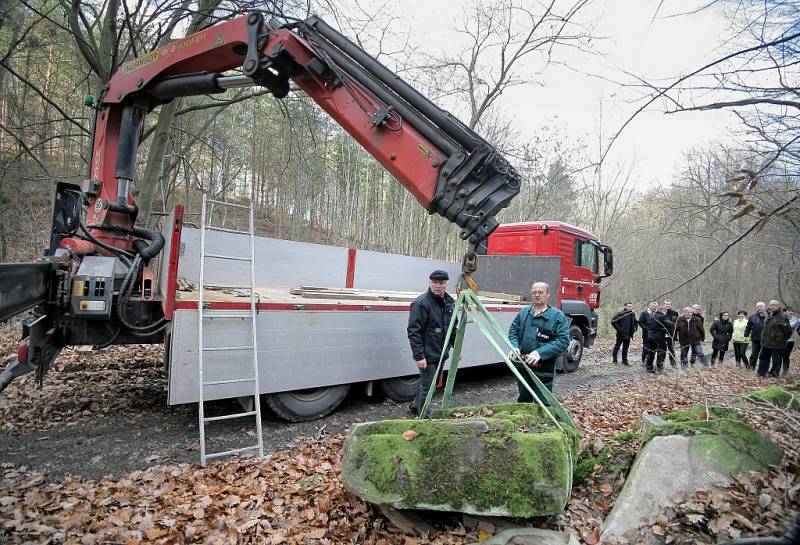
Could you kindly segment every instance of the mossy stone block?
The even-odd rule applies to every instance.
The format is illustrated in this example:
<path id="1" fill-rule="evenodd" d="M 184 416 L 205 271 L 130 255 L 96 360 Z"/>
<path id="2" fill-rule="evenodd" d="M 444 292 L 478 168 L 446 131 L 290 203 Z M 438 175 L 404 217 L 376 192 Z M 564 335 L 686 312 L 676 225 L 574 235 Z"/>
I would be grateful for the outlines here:
<path id="1" fill-rule="evenodd" d="M 765 403 L 766 402 L 781 408 L 789 408 L 800 411 L 800 393 L 791 391 L 777 386 L 752 392 L 742 396 L 749 401 Z"/>
<path id="2" fill-rule="evenodd" d="M 390 420 L 355 425 L 346 436 L 342 466 L 342 480 L 350 492 L 371 503 L 388 504 L 400 509 L 424 509 L 461 512 L 481 515 L 531 517 L 562 512 L 571 492 L 573 465 L 577 455 L 579 433 L 573 428 L 563 424 L 563 432 L 534 404 L 505 404 L 454 409 L 441 413 L 444 418 L 425 420 Z"/>
<path id="3" fill-rule="evenodd" d="M 766 436 L 744 423 L 734 409 L 701 406 L 663 415 L 666 424 L 654 426 L 645 433 L 642 443 L 646 443 L 654 437 L 663 436 L 679 435 L 699 438 L 691 443 L 693 459 L 706 459 L 709 465 L 721 474 L 734 474 L 744 471 L 759 471 L 770 465 L 778 464 L 783 454 L 783 449 Z"/>
<path id="4" fill-rule="evenodd" d="M 662 416 L 666 423 L 652 426 L 645 432 L 640 451 L 610 514 L 604 523 L 600 542 L 621 538 L 628 530 L 639 527 L 642 518 L 650 517 L 662 511 L 664 503 L 679 492 L 690 494 L 709 485 L 719 478 L 747 471 L 759 471 L 770 465 L 779 463 L 783 453 L 782 448 L 769 439 L 740 420 L 735 410 L 715 407 L 695 407 Z"/>

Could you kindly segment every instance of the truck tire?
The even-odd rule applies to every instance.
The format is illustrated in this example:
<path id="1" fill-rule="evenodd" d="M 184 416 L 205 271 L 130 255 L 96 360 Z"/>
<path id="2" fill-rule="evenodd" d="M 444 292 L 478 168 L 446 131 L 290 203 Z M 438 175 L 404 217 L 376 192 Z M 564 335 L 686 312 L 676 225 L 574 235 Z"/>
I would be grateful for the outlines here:
<path id="1" fill-rule="evenodd" d="M 349 390 L 350 386 L 348 384 L 267 394 L 266 401 L 269 407 L 280 417 L 291 422 L 304 422 L 314 420 L 330 414 L 343 402 Z"/>
<path id="2" fill-rule="evenodd" d="M 569 330 L 570 336 L 570 344 L 566 351 L 566 356 L 563 361 L 563 372 L 573 372 L 578 368 L 582 358 L 584 342 L 584 336 L 582 331 L 578 325 L 571 325 Z"/>
<path id="3" fill-rule="evenodd" d="M 381 389 L 386 396 L 390 399 L 399 402 L 410 401 L 416 397 L 421 379 L 421 378 L 419 374 L 407 376 L 391 378 L 382 380 L 380 384 Z"/>

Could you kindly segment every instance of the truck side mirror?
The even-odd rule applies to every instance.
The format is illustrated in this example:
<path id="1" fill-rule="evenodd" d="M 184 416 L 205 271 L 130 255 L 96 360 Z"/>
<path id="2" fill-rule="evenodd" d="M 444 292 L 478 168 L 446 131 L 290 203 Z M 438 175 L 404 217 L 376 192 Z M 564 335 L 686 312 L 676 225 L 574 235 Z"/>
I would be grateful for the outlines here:
<path id="1" fill-rule="evenodd" d="M 611 248 L 607 246 L 600 247 L 604 257 L 604 268 L 603 277 L 610 277 L 613 273 L 613 253 Z"/>

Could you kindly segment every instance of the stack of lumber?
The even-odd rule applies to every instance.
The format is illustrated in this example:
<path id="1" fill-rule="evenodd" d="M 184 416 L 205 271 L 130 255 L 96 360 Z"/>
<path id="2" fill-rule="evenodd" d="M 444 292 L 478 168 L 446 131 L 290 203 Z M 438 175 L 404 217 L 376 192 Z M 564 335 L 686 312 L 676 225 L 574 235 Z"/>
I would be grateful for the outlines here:
<path id="1" fill-rule="evenodd" d="M 414 292 L 344 288 L 309 286 L 302 286 L 289 289 L 289 293 L 306 298 L 315 299 L 358 300 L 401 302 L 410 303 L 419 296 L 420 292 Z M 485 304 L 519 304 L 522 298 L 518 295 L 490 292 L 479 292 L 479 297 Z"/>

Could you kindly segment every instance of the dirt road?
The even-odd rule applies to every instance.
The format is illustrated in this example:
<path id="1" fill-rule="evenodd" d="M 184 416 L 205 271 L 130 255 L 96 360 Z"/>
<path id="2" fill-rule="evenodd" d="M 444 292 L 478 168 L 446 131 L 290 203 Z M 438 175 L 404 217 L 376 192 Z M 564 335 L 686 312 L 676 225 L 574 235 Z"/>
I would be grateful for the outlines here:
<path id="1" fill-rule="evenodd" d="M 0 436 L 0 461 L 29 467 L 44 472 L 49 479 L 71 474 L 92 478 L 108 475 L 118 476 L 126 472 L 165 463 L 194 462 L 199 461 L 197 414 L 196 406 L 168 407 L 160 382 L 155 381 L 144 388 L 122 388 L 114 401 L 120 403 L 119 396 L 131 396 L 129 408 L 94 413 L 65 422 L 57 422 L 44 431 L 29 431 L 22 427 Z M 301 436 L 315 436 L 320 433 L 342 433 L 351 423 L 404 416 L 408 405 L 377 397 L 367 397 L 362 390 L 354 388 L 346 401 L 335 413 L 317 421 L 293 424 L 280 420 L 269 412 L 263 416 L 263 434 L 267 452 L 291 445 Z M 469 405 L 511 401 L 517 396 L 516 382 L 506 369 L 496 367 L 460 371 L 454 395 L 454 405 Z M 559 375 L 556 380 L 556 395 L 565 396 L 586 388 L 627 380 L 644 374 L 640 366 L 625 367 L 609 363 L 606 351 L 592 350 L 587 352 L 580 368 L 575 373 Z M 256 443 L 253 420 L 215 422 L 206 428 L 210 452 Z M 233 402 L 208 404 L 210 411 L 237 412 L 239 407 Z M 58 403 L 57 399 L 32 401 L 38 403 Z"/>

